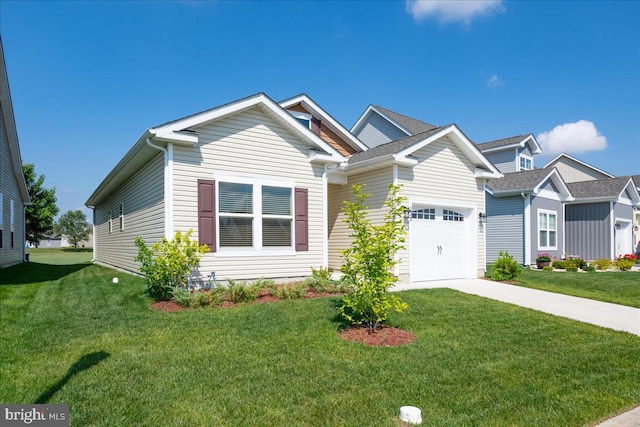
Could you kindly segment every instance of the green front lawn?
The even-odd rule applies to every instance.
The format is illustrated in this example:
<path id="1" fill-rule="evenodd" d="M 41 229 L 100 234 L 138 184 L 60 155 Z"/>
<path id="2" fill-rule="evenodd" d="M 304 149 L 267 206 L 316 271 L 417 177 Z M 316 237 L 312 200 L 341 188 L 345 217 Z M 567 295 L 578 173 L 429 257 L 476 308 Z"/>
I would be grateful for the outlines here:
<path id="1" fill-rule="evenodd" d="M 521 286 L 580 297 L 640 308 L 640 272 L 631 271 L 621 272 L 580 272 L 544 271 L 525 269 L 516 284 Z"/>
<path id="2" fill-rule="evenodd" d="M 590 425 L 640 404 L 640 337 L 612 331 L 445 289 L 403 292 L 399 295 L 410 304 L 406 314 L 393 316 L 392 323 L 418 335 L 415 344 L 392 348 L 372 348 L 338 338 L 337 298 L 295 300 L 225 309 L 203 309 L 169 313 L 150 311 L 143 279 L 92 264 L 56 265 L 32 262 L 0 271 L 0 403 L 69 403 L 72 426 L 171 425 L 202 426 L 398 426 L 398 410 L 403 405 L 415 405 L 422 409 L 423 425 L 564 426 Z M 121 282 L 113 284 L 112 277 L 118 276 Z"/>

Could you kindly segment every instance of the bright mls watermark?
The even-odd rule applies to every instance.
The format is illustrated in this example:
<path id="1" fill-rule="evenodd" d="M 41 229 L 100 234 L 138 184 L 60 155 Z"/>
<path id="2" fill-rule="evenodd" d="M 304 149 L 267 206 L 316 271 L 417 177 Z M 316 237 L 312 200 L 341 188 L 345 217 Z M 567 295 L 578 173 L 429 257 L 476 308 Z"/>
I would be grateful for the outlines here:
<path id="1" fill-rule="evenodd" d="M 4 427 L 19 426 L 23 426 L 27 425 L 31 426 L 48 427 L 69 427 L 69 405 L 59 404 L 29 404 L 25 405 L 15 404 L 0 404 L 0 426 Z"/>

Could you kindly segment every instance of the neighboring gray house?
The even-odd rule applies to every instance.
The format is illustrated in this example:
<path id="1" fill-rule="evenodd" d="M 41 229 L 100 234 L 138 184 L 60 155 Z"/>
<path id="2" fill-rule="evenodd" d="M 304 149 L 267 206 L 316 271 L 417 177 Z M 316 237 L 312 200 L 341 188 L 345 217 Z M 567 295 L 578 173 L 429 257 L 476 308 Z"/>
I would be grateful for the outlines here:
<path id="1" fill-rule="evenodd" d="M 571 193 L 557 171 L 552 168 L 509 173 L 504 174 L 504 177 L 489 181 L 486 188 L 486 199 L 487 261 L 492 262 L 498 258 L 500 250 L 507 251 L 522 264 L 534 264 L 538 253 L 547 253 L 553 257 L 559 258 L 565 254 L 564 229 L 564 203 L 573 199 Z"/>
<path id="2" fill-rule="evenodd" d="M 22 162 L 9 85 L 2 43 L 0 38 L 0 268 L 6 267 L 23 262 L 25 258 L 25 206 L 30 204 L 30 198 L 22 167 Z"/>
<path id="3" fill-rule="evenodd" d="M 531 133 L 527 135 L 520 135 L 488 142 L 476 144 L 478 148 L 502 173 L 518 172 L 523 171 L 535 169 L 534 160 L 534 155 L 541 153 L 541 149 L 536 139 Z"/>
<path id="4" fill-rule="evenodd" d="M 370 105 L 360 117 L 351 129 L 351 133 L 370 148 L 417 134 L 435 129 L 437 126 L 397 113 L 377 105 Z"/>
<path id="5" fill-rule="evenodd" d="M 617 256 L 635 252 L 637 248 L 634 226 L 635 217 L 640 200 L 638 189 L 631 177 L 621 177 L 568 183 L 567 185 L 575 200 L 566 203 L 566 250 L 569 255 L 577 255 L 585 259 L 591 260 L 601 258 L 613 259 Z"/>

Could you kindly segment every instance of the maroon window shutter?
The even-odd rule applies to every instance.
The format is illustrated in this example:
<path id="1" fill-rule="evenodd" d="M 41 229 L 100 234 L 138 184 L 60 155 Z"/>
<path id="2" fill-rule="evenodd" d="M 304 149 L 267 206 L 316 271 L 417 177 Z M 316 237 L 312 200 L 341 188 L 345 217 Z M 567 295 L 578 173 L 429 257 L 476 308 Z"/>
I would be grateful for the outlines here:
<path id="1" fill-rule="evenodd" d="M 199 245 L 206 244 L 212 252 L 216 252 L 216 209 L 215 186 L 215 181 L 211 180 L 198 180 L 198 227 Z"/>
<path id="2" fill-rule="evenodd" d="M 320 136 L 321 120 L 314 117 L 312 117 L 311 120 L 311 129 L 313 132 L 319 136 Z"/>
<path id="3" fill-rule="evenodd" d="M 309 251 L 308 238 L 308 190 L 305 188 L 295 188 L 295 251 Z"/>

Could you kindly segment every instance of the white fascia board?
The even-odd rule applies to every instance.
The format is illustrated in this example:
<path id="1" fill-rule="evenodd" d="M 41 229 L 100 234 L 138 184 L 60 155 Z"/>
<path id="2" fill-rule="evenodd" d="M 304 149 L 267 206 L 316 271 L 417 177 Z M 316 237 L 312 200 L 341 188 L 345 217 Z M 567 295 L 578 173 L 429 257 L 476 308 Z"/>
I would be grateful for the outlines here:
<path id="1" fill-rule="evenodd" d="M 305 127 L 289 113 L 273 100 L 263 93 L 258 94 L 239 100 L 169 124 L 153 130 L 154 134 L 164 135 L 202 125 L 237 113 L 253 107 L 259 106 L 273 118 L 308 145 L 312 147 L 315 146 L 337 158 L 344 159 L 341 154 L 309 129 Z"/>
<path id="2" fill-rule="evenodd" d="M 614 197 L 594 197 L 592 198 L 582 198 L 578 199 L 574 198 L 571 200 L 567 201 L 567 204 L 585 204 L 589 203 L 610 202 L 614 202 L 616 201 Z"/>
<path id="3" fill-rule="evenodd" d="M 521 143 L 523 148 L 528 141 L 530 141 L 533 149 L 531 154 L 540 154 L 542 151 L 541 147 L 533 135 L 534 134 L 529 134 Z"/>
<path id="4" fill-rule="evenodd" d="M 396 155 L 405 157 L 411 154 L 429 144 L 445 136 L 449 135 L 453 136 L 452 141 L 474 164 L 489 171 L 492 175 L 488 177 L 497 178 L 503 176 L 498 170 L 462 132 L 454 123 L 444 128 L 440 131 L 409 147 Z"/>
<path id="5" fill-rule="evenodd" d="M 618 197 L 620 199 L 627 189 L 629 188 L 631 193 L 632 199 L 631 201 L 633 205 L 636 205 L 640 203 L 640 195 L 637 190 L 631 177 L 629 180 L 625 186 L 620 193 Z"/>
<path id="6" fill-rule="evenodd" d="M 183 145 L 194 146 L 198 143 L 199 139 L 198 134 L 194 132 L 185 132 L 173 130 L 174 131 L 162 131 L 158 132 L 153 129 L 149 129 L 150 133 L 155 135 L 152 139 L 156 141 L 168 142 L 175 143 L 179 145 Z"/>
<path id="7" fill-rule="evenodd" d="M 485 169 L 474 167 L 474 175 L 476 178 L 480 178 L 491 179 L 500 178 L 504 176 L 502 173 L 489 171 Z"/>
<path id="8" fill-rule="evenodd" d="M 335 164 L 341 163 L 344 159 L 343 157 L 330 154 L 323 154 L 309 148 L 309 162 L 316 162 L 328 164 L 330 163 Z"/>
<path id="9" fill-rule="evenodd" d="M 360 141 L 350 132 L 310 98 L 306 94 L 302 94 L 284 101 L 279 104 L 284 110 L 299 103 L 308 111 L 313 115 L 320 118 L 322 122 L 334 132 L 340 136 L 356 150 L 364 151 L 369 148 Z"/>
<path id="10" fill-rule="evenodd" d="M 564 182 L 555 168 L 554 168 L 543 178 L 533 190 L 533 194 L 538 194 L 542 186 L 547 180 L 551 180 L 556 186 L 559 190 L 559 197 L 563 200 L 569 200 L 573 198 L 568 188 Z"/>

